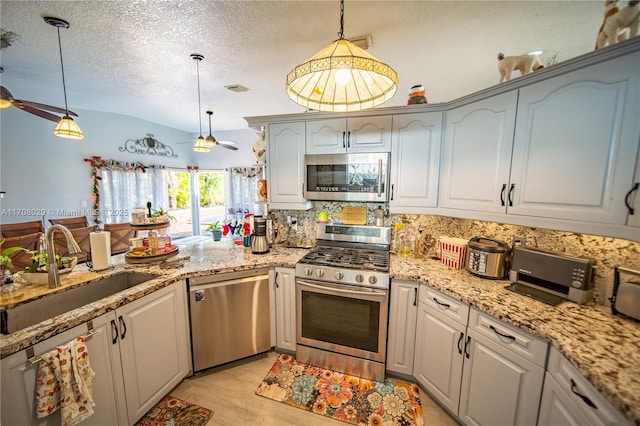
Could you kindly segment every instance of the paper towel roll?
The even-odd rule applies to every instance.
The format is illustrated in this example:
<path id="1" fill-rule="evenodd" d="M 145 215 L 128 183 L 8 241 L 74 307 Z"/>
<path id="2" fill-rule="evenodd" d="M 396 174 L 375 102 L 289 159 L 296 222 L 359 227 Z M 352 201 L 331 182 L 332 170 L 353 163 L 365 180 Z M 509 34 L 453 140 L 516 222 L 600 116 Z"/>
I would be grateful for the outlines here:
<path id="1" fill-rule="evenodd" d="M 102 270 L 110 267 L 111 254 L 110 233 L 109 231 L 103 231 L 99 232 L 91 232 L 90 235 L 91 259 L 94 270 Z"/>

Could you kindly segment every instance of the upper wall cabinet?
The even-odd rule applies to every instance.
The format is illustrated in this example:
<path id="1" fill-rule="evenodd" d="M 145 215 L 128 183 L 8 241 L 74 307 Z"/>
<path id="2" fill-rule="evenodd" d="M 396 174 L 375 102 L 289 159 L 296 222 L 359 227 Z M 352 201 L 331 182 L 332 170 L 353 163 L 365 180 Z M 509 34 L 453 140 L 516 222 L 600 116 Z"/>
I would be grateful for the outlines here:
<path id="1" fill-rule="evenodd" d="M 392 116 L 373 116 L 371 117 L 362 117 L 344 118 L 310 121 L 306 122 L 306 154 L 330 154 L 350 152 L 391 152 L 391 134 Z"/>
<path id="2" fill-rule="evenodd" d="M 628 216 L 627 224 L 634 227 L 640 227 L 640 149 L 638 149 L 638 157 L 636 161 L 635 179 L 630 186 L 629 190 L 625 196 L 625 207 L 627 208 Z"/>
<path id="3" fill-rule="evenodd" d="M 502 94 L 447 111 L 440 188 L 440 207 L 523 216 L 523 224 L 539 218 L 582 223 L 580 230 L 585 233 L 598 229 L 598 224 L 623 225 L 627 223 L 628 210 L 624 200 L 632 187 L 640 132 L 640 101 L 638 64 L 640 60 L 640 53 L 633 53 L 579 69 Z"/>
<path id="4" fill-rule="evenodd" d="M 627 210 L 624 201 L 633 179 L 640 129 L 640 92 L 638 87 L 640 75 L 640 52 L 594 65 L 554 78 L 521 88 L 519 96 L 507 210 L 509 214 L 546 217 L 613 224 L 626 224 Z"/>
<path id="5" fill-rule="evenodd" d="M 440 207 L 469 210 L 502 213 L 506 211 L 507 186 L 509 179 L 514 127 L 517 102 L 517 91 L 512 91 L 447 111 L 440 180 Z"/>
<path id="6" fill-rule="evenodd" d="M 389 206 L 391 213 L 425 213 L 428 209 L 437 207 L 437 202 L 440 153 L 442 112 L 427 112 L 425 113 L 396 115 L 393 120 L 391 167 L 391 195 Z"/>
<path id="7" fill-rule="evenodd" d="M 268 177 L 268 193 L 269 205 L 271 209 L 292 209 L 305 210 L 311 207 L 312 203 L 303 198 L 305 139 L 305 122 L 300 122 L 289 123 L 270 124 L 268 128 L 268 159 L 267 163 Z"/>

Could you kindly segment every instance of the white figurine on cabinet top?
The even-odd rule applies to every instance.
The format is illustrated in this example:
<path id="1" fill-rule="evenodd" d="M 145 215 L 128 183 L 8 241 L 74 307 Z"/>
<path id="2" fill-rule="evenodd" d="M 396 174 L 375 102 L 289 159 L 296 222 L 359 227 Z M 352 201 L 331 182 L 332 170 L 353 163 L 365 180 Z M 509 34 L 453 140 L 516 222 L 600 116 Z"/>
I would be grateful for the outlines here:
<path id="1" fill-rule="evenodd" d="M 640 34 L 640 0 L 629 1 L 627 7 L 620 9 L 617 0 L 607 0 L 605 3 L 605 10 L 604 19 L 597 36 L 595 50 L 599 49 L 604 47 L 636 36 Z"/>
<path id="2" fill-rule="evenodd" d="M 260 132 L 256 132 L 257 138 L 253 145 L 252 149 L 257 162 L 257 163 L 262 164 L 266 164 L 266 150 L 267 146 L 265 140 L 265 132 L 263 127 Z"/>
<path id="3" fill-rule="evenodd" d="M 498 66 L 500 77 L 500 82 L 504 82 L 511 79 L 511 73 L 515 70 L 519 70 L 523 76 L 532 72 L 544 68 L 538 57 L 533 55 L 504 56 L 503 52 L 497 55 L 498 61 Z"/>

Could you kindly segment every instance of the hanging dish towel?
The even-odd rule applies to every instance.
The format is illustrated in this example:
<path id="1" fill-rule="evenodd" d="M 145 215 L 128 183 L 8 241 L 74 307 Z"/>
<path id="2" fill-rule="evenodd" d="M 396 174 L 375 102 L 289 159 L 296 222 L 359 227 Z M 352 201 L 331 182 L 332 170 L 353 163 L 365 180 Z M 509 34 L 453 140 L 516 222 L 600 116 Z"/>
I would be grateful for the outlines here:
<path id="1" fill-rule="evenodd" d="M 91 416 L 94 412 L 92 407 L 96 405 L 92 398 L 92 380 L 95 374 L 90 365 L 88 352 L 83 336 L 42 355 L 37 376 L 36 391 L 36 407 L 38 419 L 44 417 L 61 408 L 62 426 L 74 425 Z"/>

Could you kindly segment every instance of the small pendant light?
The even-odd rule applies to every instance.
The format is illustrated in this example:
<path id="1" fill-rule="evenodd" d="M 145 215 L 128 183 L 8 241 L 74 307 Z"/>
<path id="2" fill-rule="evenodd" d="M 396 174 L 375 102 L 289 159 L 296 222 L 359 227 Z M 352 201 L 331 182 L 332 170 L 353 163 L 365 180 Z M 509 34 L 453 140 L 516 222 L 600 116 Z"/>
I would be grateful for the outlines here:
<path id="1" fill-rule="evenodd" d="M 388 101 L 396 93 L 398 81 L 396 71 L 343 37 L 344 18 L 344 0 L 340 1 L 340 27 L 339 38 L 321 51 L 293 69 L 287 76 L 287 95 L 296 103 L 310 110 L 338 112 L 356 111 L 374 107 Z"/>
<path id="2" fill-rule="evenodd" d="M 64 138 L 73 139 L 83 139 L 83 133 L 76 122 L 70 117 L 67 103 L 66 86 L 65 81 L 63 60 L 60 33 L 60 28 L 68 29 L 70 26 L 68 22 L 58 18 L 50 17 L 44 17 L 45 22 L 57 28 L 59 51 L 61 65 L 63 88 L 66 114 L 62 117 L 54 130 L 54 135 Z"/>
<path id="3" fill-rule="evenodd" d="M 200 89 L 199 66 L 199 62 L 203 60 L 205 56 L 198 54 L 191 54 L 191 58 L 196 61 L 197 76 L 198 96 L 198 104 L 199 124 L 199 128 L 200 132 L 199 136 L 194 144 L 192 148 L 195 152 L 205 153 L 210 152 L 210 148 L 202 135 L 201 124 L 201 106 Z"/>

